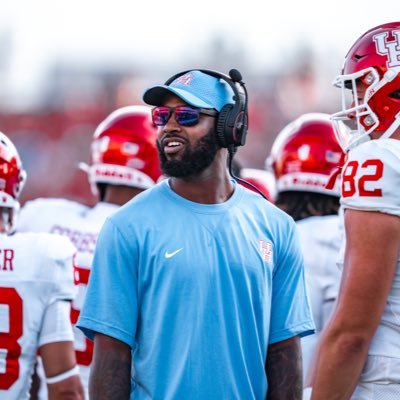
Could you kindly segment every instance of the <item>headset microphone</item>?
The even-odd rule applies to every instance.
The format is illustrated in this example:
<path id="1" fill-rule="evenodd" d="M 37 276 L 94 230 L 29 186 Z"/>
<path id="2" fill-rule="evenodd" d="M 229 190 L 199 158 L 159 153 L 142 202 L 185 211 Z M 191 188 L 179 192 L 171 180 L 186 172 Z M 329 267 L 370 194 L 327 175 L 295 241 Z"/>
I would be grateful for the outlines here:
<path id="1" fill-rule="evenodd" d="M 242 76 L 240 72 L 236 69 L 232 69 L 229 71 L 229 75 L 232 80 L 232 81 L 236 82 L 241 83 L 243 84 L 242 80 Z"/>

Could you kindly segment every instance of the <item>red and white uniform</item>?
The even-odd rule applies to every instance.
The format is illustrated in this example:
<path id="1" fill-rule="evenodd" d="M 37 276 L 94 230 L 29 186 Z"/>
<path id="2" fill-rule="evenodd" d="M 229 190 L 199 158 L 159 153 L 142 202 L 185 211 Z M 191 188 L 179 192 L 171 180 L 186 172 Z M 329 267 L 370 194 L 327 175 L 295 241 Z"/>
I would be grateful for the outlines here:
<path id="1" fill-rule="evenodd" d="M 32 233 L 18 233 L 11 236 L 0 235 L 0 399 L 19 400 L 28 399 L 32 373 L 38 347 L 49 343 L 73 340 L 72 326 L 68 318 L 69 302 L 75 297 L 76 289 L 74 281 L 73 257 L 76 249 L 67 238 L 56 235 Z"/>
<path id="2" fill-rule="evenodd" d="M 106 218 L 118 209 L 117 205 L 101 202 L 92 208 L 86 206 L 79 203 L 63 199 L 36 199 L 25 204 L 20 213 L 18 223 L 18 231 L 24 231 L 47 232 L 60 234 L 68 237 L 75 246 L 77 251 L 75 261 L 75 265 L 79 272 L 78 295 L 72 304 L 71 321 L 75 326 L 84 300 L 97 236 Z M 82 332 L 74 327 L 75 343 L 76 354 L 82 381 L 87 395 L 90 369 L 89 368 L 92 359 L 93 343 L 84 337 Z"/>
<path id="3" fill-rule="evenodd" d="M 327 216 L 314 216 L 297 221 L 300 242 L 304 258 L 304 262 L 306 283 L 316 329 L 316 334 L 305 337 L 301 340 L 303 360 L 303 370 L 304 376 L 306 376 L 315 351 L 319 333 L 322 331 L 329 319 L 338 293 L 340 282 L 340 271 L 336 263 L 340 248 L 341 240 L 341 233 L 339 227 L 339 218 L 336 214 Z"/>
<path id="4" fill-rule="evenodd" d="M 357 210 L 374 211 L 400 216 L 400 140 L 388 138 L 365 142 L 350 151 L 342 176 L 342 194 L 341 203 L 344 209 L 348 208 Z M 399 256 L 397 269 L 382 317 L 379 325 L 370 345 L 367 362 L 360 379 L 361 384 L 365 382 L 382 384 L 389 383 L 396 383 L 397 391 L 395 398 L 400 398 L 400 332 L 400 253 Z M 343 244 L 339 260 L 339 264 L 343 267 L 345 246 Z"/>

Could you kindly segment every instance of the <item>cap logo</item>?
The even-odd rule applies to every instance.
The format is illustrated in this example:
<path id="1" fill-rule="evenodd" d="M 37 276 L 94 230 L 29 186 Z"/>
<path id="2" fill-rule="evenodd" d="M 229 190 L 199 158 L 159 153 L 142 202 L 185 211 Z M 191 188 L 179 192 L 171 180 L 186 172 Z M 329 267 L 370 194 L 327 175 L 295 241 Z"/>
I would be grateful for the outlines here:
<path id="1" fill-rule="evenodd" d="M 191 72 L 189 72 L 179 77 L 175 80 L 174 85 L 178 85 L 188 86 L 191 82 L 193 80 L 193 76 Z"/>
<path id="2" fill-rule="evenodd" d="M 373 40 L 375 41 L 377 53 L 381 55 L 387 55 L 388 59 L 387 64 L 386 62 L 388 68 L 396 67 L 400 66 L 400 30 L 393 30 L 392 32 L 394 39 L 393 41 L 387 41 L 388 32 L 377 34 L 373 36 Z"/>

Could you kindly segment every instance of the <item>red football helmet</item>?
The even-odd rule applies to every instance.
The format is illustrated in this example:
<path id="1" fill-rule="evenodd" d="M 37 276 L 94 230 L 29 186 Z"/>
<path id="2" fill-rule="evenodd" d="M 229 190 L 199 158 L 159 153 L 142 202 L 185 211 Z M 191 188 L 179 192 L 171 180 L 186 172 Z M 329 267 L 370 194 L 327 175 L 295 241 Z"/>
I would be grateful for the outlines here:
<path id="1" fill-rule="evenodd" d="M 127 106 L 112 112 L 97 128 L 93 136 L 91 160 L 91 166 L 80 164 L 88 173 L 91 184 L 103 183 L 136 187 L 142 189 L 150 188 L 160 179 L 161 173 L 156 145 L 157 129 L 152 123 L 151 108 L 146 106 Z"/>
<path id="2" fill-rule="evenodd" d="M 0 207 L 2 210 L 2 225 L 6 233 L 8 233 L 14 229 L 15 221 L 15 215 L 19 208 L 19 204 L 18 199 L 26 180 L 26 173 L 22 166 L 20 158 L 16 148 L 9 138 L 0 131 Z M 3 212 L 6 208 L 15 210 L 13 213 Z"/>
<path id="3" fill-rule="evenodd" d="M 278 135 L 272 146 L 271 153 L 266 162 L 266 167 L 274 173 L 276 181 L 276 188 L 278 193 L 286 191 L 301 191 L 314 192 L 337 196 L 340 196 L 340 186 L 338 181 L 333 190 L 326 189 L 325 186 L 331 174 L 340 163 L 343 153 L 336 139 L 333 127 L 328 114 L 318 113 L 310 113 L 301 116 L 287 125 Z"/>
<path id="4" fill-rule="evenodd" d="M 273 175 L 268 171 L 260 169 L 250 168 L 242 168 L 240 172 L 240 178 L 241 178 L 255 186 L 258 189 L 273 203 L 275 196 L 275 181 Z M 251 190 L 255 191 L 251 186 L 246 184 L 239 181 L 239 183 Z"/>
<path id="5" fill-rule="evenodd" d="M 335 79 L 334 85 L 342 89 L 342 111 L 331 115 L 341 147 L 346 151 L 365 141 L 370 139 L 369 135 L 373 132 L 381 133 L 380 138 L 390 137 L 400 126 L 400 22 L 394 22 L 378 26 L 368 31 L 359 38 L 351 48 L 346 56 L 342 73 Z M 351 89 L 353 95 L 349 97 L 347 89 Z"/>

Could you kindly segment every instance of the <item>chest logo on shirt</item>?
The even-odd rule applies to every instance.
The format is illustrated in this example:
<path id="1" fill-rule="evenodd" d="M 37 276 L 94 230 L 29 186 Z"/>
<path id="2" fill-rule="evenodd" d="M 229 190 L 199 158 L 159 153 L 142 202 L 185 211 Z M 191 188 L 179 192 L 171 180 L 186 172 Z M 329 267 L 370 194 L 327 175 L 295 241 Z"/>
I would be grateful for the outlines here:
<path id="1" fill-rule="evenodd" d="M 165 258 L 167 259 L 171 258 L 177 254 L 182 250 L 184 249 L 182 248 L 176 250 L 172 252 L 170 252 L 166 251 L 165 254 Z"/>
<path id="2" fill-rule="evenodd" d="M 269 262 L 273 261 L 272 260 L 273 253 L 272 249 L 272 245 L 270 241 L 260 239 L 258 240 L 259 250 L 260 252 L 263 260 Z"/>

